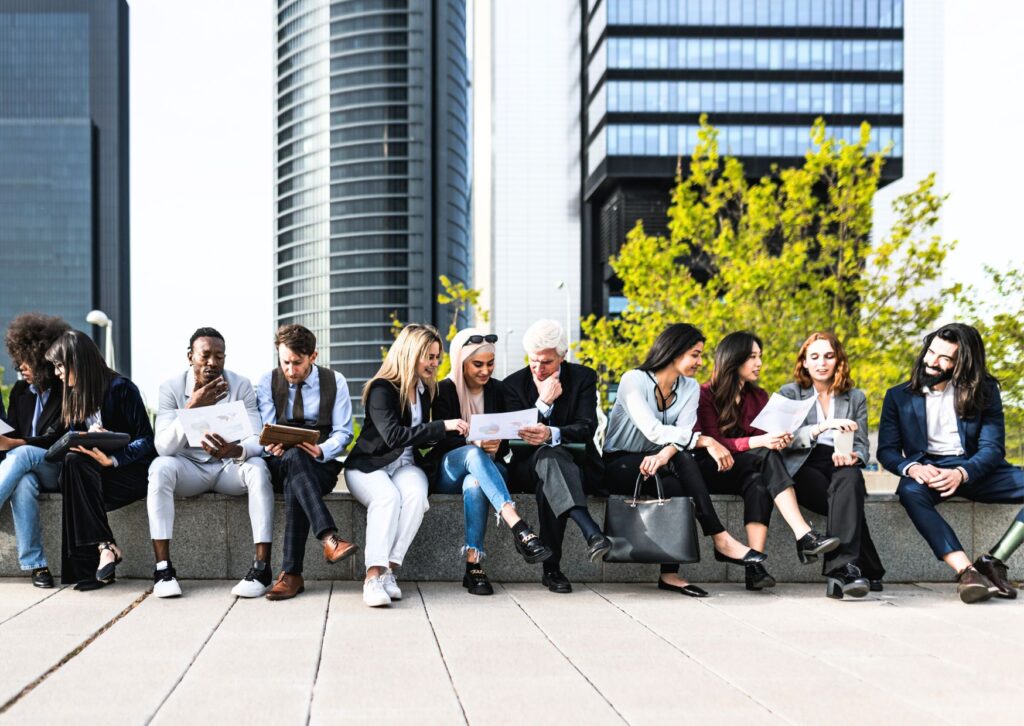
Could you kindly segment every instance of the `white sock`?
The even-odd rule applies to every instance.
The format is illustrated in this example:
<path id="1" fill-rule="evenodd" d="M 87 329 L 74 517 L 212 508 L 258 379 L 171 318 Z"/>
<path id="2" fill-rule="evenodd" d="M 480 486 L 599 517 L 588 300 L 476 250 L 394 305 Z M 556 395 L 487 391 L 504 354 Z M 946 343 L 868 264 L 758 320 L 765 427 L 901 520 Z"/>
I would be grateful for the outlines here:
<path id="1" fill-rule="evenodd" d="M 170 562 L 166 561 L 160 561 L 156 563 L 155 569 L 159 571 L 159 570 L 163 570 L 168 568 Z"/>

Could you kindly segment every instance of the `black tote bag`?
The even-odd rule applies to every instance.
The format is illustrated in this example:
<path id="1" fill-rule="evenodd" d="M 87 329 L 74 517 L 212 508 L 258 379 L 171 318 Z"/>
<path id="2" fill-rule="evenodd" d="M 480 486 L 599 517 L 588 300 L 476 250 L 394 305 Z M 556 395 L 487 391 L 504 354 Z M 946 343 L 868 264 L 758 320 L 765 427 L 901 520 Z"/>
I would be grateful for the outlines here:
<path id="1" fill-rule="evenodd" d="M 693 501 L 690 497 L 664 498 L 660 476 L 654 474 L 657 493 L 657 499 L 640 499 L 643 476 L 638 474 L 634 496 L 610 496 L 607 501 L 604 532 L 614 544 L 605 557 L 603 561 L 617 563 L 694 563 L 700 560 Z"/>

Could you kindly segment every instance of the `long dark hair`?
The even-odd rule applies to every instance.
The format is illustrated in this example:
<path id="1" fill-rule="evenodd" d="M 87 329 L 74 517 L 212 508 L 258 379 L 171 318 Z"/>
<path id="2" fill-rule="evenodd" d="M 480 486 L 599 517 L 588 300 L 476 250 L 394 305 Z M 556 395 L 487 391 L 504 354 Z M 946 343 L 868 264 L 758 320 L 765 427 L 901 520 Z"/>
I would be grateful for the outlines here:
<path id="1" fill-rule="evenodd" d="M 32 372 L 33 383 L 38 390 L 45 391 L 50 389 L 54 380 L 54 369 L 45 357 L 46 352 L 60 335 L 71 329 L 70 325 L 61 318 L 37 313 L 24 313 L 14 318 L 8 326 L 5 337 L 5 343 L 9 356 L 16 366 L 25 363 Z"/>
<path id="2" fill-rule="evenodd" d="M 72 373 L 75 380 L 73 386 L 65 385 L 63 389 L 63 423 L 67 426 L 85 421 L 88 417 L 100 409 L 109 384 L 118 374 L 108 367 L 94 342 L 86 333 L 78 330 L 72 330 L 62 334 L 51 346 L 46 353 L 46 359 L 55 366 L 63 366 L 65 382 Z"/>
<path id="3" fill-rule="evenodd" d="M 705 335 L 696 327 L 687 323 L 677 323 L 669 326 L 659 335 L 652 345 L 639 369 L 648 372 L 656 372 L 671 364 L 674 360 L 706 339 Z"/>
<path id="4" fill-rule="evenodd" d="M 911 391 L 923 395 L 923 388 L 927 385 L 924 359 L 932 342 L 935 338 L 958 345 L 953 369 L 951 383 L 955 388 L 955 406 L 957 414 L 962 418 L 973 417 L 981 414 L 989 402 L 988 383 L 997 381 L 988 371 L 986 366 L 984 344 L 979 333 L 974 327 L 959 323 L 952 323 L 943 326 L 926 336 L 920 353 L 913 367 L 910 383 Z"/>
<path id="5" fill-rule="evenodd" d="M 715 348 L 713 372 L 710 381 L 710 387 L 718 414 L 720 430 L 727 436 L 734 434 L 740 422 L 740 406 L 737 400 L 744 384 L 740 379 L 739 370 L 749 358 L 755 344 L 763 350 L 762 340 L 750 331 L 737 331 L 729 334 L 722 339 Z"/>

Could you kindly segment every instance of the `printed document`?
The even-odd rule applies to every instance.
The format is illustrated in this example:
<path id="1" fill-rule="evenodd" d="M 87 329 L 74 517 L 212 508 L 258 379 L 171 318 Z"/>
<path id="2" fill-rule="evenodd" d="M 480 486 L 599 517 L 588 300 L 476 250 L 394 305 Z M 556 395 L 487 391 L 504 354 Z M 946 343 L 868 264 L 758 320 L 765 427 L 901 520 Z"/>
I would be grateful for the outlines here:
<path id="1" fill-rule="evenodd" d="M 249 415 L 242 400 L 233 402 L 195 408 L 178 410 L 178 419 L 182 426 L 191 447 L 200 447 L 205 434 L 217 434 L 228 442 L 237 442 L 255 433 L 252 428 Z"/>
<path id="2" fill-rule="evenodd" d="M 772 434 L 784 432 L 791 433 L 802 425 L 810 410 L 814 407 L 816 399 L 812 397 L 804 400 L 792 400 L 774 392 L 765 407 L 751 423 L 752 427 Z"/>
<path id="3" fill-rule="evenodd" d="M 536 408 L 513 412 L 493 414 L 476 414 L 471 417 L 469 433 L 466 437 L 467 441 L 478 441 L 504 439 L 520 439 L 518 432 L 522 427 L 537 423 L 538 412 Z"/>
<path id="4" fill-rule="evenodd" d="M 0 435 L 4 435 L 13 431 L 14 429 L 9 425 L 2 419 L 0 419 Z"/>

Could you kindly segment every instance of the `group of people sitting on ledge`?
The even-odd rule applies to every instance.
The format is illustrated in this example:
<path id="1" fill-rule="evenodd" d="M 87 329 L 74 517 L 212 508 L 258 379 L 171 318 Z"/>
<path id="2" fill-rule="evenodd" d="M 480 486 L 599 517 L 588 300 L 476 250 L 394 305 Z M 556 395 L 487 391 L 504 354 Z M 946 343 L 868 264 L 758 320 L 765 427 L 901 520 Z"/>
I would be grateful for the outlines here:
<path id="1" fill-rule="evenodd" d="M 657 337 L 640 366 L 623 374 L 599 452 L 596 371 L 567 361 L 566 332 L 550 319 L 534 323 L 522 338 L 529 365 L 500 381 L 494 377 L 497 335 L 473 328 L 461 330 L 450 344 L 451 374 L 436 381 L 445 346 L 435 327 L 405 325 L 361 395 L 365 414 L 362 429 L 343 464 L 341 457 L 353 440 L 352 406 L 345 376 L 317 364 L 316 337 L 303 325 L 283 325 L 273 340 L 280 364 L 253 384 L 225 367 L 225 339 L 215 328 L 198 328 L 187 345 L 187 367 L 161 385 L 154 429 L 136 385 L 107 366 L 91 338 L 57 318 L 25 313 L 7 328 L 6 347 L 20 374 L 2 416 L 11 430 L 0 436 L 0 506 L 11 501 L 19 562 L 37 588 L 54 586 L 40 537 L 39 492 L 62 492 L 62 582 L 90 591 L 112 583 L 123 556 L 106 513 L 146 497 L 154 560 L 154 595 L 175 597 L 183 593 L 171 556 L 175 498 L 208 492 L 247 497 L 254 548 L 253 564 L 232 591 L 236 596 L 286 600 L 303 592 L 303 559 L 309 533 L 318 539 L 327 562 L 339 562 L 359 549 L 340 532 L 323 497 L 334 489 L 344 465 L 347 489 L 366 509 L 364 602 L 383 607 L 402 597 L 397 575 L 427 511 L 429 493 L 463 494 L 465 521 L 463 586 L 475 596 L 494 593 L 482 563 L 489 507 L 511 531 L 511 543 L 527 563 L 542 563 L 542 584 L 556 594 L 573 589 L 560 564 L 568 520 L 580 529 L 590 561 L 601 561 L 613 544 L 587 509 L 587 495 L 632 495 L 638 478 L 659 477 L 666 497 L 691 497 L 701 531 L 712 539 L 715 560 L 743 567 L 749 591 L 773 587 L 764 549 L 773 507 L 790 529 L 800 563 L 821 562 L 828 597 L 860 597 L 881 589 L 884 569 L 865 521 L 863 468 L 869 459 L 866 395 L 854 385 L 841 342 L 830 332 L 812 333 L 797 353 L 791 381 L 778 392 L 791 400 L 816 399 L 796 431 L 761 431 L 752 424 L 769 399 L 759 384 L 764 342 L 751 332 L 733 332 L 716 343 L 712 376 L 703 386 L 693 378 L 703 363 L 705 336 L 689 323 L 672 324 Z M 1024 473 L 1005 461 L 1003 414 L 998 384 L 986 369 L 983 342 L 974 327 L 950 323 L 927 336 L 907 382 L 889 389 L 882 406 L 876 458 L 899 478 L 898 497 L 936 556 L 954 570 L 963 602 L 1017 597 L 1004 563 L 1024 540 L 1024 508 L 993 548 L 973 562 L 936 506 L 955 494 L 977 502 L 1024 502 Z M 177 411 L 242 401 L 254 431 L 273 423 L 315 430 L 317 443 L 261 445 L 256 434 L 234 442 L 208 432 L 199 447 L 190 445 Z M 473 415 L 535 409 L 537 423 L 520 428 L 517 440 L 466 440 Z M 68 430 L 122 432 L 131 441 L 118 452 L 76 446 L 59 462 L 45 460 L 46 450 Z M 746 545 L 726 530 L 710 496 L 726 492 L 743 499 Z M 274 492 L 283 493 L 285 511 L 282 568 L 275 582 L 271 562 Z M 678 563 L 662 563 L 657 588 L 693 597 L 709 594 L 680 575 Z M 511 491 L 536 493 L 540 529 L 535 532 L 516 510 Z M 804 519 L 801 507 L 828 517 L 824 533 Z M 838 452 L 835 437 L 854 433 L 851 453 Z"/>

